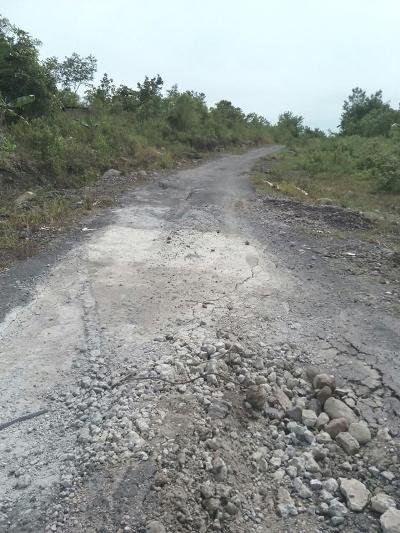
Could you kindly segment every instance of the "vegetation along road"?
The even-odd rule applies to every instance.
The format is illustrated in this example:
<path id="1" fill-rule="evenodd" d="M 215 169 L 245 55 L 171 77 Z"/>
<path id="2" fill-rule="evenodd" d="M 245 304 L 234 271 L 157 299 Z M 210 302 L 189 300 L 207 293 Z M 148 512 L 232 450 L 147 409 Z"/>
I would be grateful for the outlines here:
<path id="1" fill-rule="evenodd" d="M 398 494 L 398 435 L 400 397 L 398 347 L 399 320 L 393 311 L 391 270 L 384 270 L 372 244 L 351 237 L 336 239 L 331 230 L 368 227 L 368 219 L 356 212 L 327 205 L 313 206 L 282 198 L 255 194 L 248 177 L 276 163 L 277 145 L 226 156 L 153 180 L 124 197 L 124 205 L 103 216 L 74 243 L 58 253 L 22 263 L 30 298 L 8 310 L 1 325 L 0 387 L 3 422 L 46 409 L 44 413 L 1 430 L 1 531 L 204 531 L 219 530 L 237 532 L 258 531 L 318 531 L 322 519 L 338 525 L 346 521 L 346 531 L 376 530 L 380 516 L 368 502 L 388 507 Z M 22 283 L 21 264 L 5 274 L 7 286 Z"/>

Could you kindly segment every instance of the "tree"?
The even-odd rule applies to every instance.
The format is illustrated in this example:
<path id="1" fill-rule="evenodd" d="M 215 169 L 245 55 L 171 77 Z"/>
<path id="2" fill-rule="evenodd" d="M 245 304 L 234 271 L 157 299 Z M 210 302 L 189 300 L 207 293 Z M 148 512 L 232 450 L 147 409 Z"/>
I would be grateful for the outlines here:
<path id="1" fill-rule="evenodd" d="M 366 93 L 366 91 L 358 87 L 352 89 L 352 94 L 345 100 L 341 117 L 340 128 L 341 134 L 346 135 L 361 135 L 370 136 L 378 134 L 377 131 L 384 131 L 384 133 L 389 133 L 390 125 L 386 129 L 384 124 L 387 124 L 388 117 L 388 113 L 391 109 L 388 103 L 383 102 L 381 90 L 377 91 L 369 96 Z M 371 112 L 369 119 L 364 120 Z"/>
<path id="2" fill-rule="evenodd" d="M 361 119 L 358 126 L 359 134 L 366 137 L 379 136 L 379 135 L 386 136 L 390 134 L 392 125 L 400 120 L 400 112 L 389 107 L 390 108 L 378 109 L 373 109 Z"/>
<path id="3" fill-rule="evenodd" d="M 55 79 L 40 62 L 38 50 L 41 42 L 32 38 L 28 33 L 10 24 L 7 19 L 0 17 L 0 93 L 5 102 L 11 103 L 22 97 L 33 96 L 20 111 L 21 115 L 27 117 L 37 116 L 47 113 L 51 108 L 53 98 L 57 90 Z"/>
<path id="4" fill-rule="evenodd" d="M 140 105 L 146 104 L 153 100 L 161 98 L 161 91 L 164 82 L 159 74 L 152 78 L 145 76 L 145 79 L 143 83 L 137 82 L 138 92 L 138 98 Z"/>
<path id="5" fill-rule="evenodd" d="M 243 112 L 239 107 L 235 107 L 230 101 L 226 100 L 220 100 L 211 111 L 212 115 L 218 120 L 219 120 L 227 126 L 232 126 L 236 122 L 242 122 L 245 120 L 245 116 Z"/>
<path id="6" fill-rule="evenodd" d="M 277 126 L 284 134 L 293 137 L 299 137 L 301 133 L 302 133 L 304 129 L 303 122 L 304 120 L 302 116 L 297 116 L 292 113 L 293 112 L 287 111 L 279 115 L 278 119 Z"/>
<path id="7" fill-rule="evenodd" d="M 73 53 L 70 57 L 66 57 L 61 61 L 54 57 L 48 58 L 44 63 L 45 68 L 49 71 L 61 86 L 63 89 L 67 89 L 73 92 L 78 92 L 81 86 L 87 86 L 92 82 L 97 69 L 97 60 L 92 54 L 82 58 L 78 53 Z"/>
<path id="8" fill-rule="evenodd" d="M 247 122 L 253 126 L 270 126 L 270 124 L 268 120 L 264 117 L 255 113 L 251 113 L 246 116 L 246 122 Z"/>
<path id="9" fill-rule="evenodd" d="M 193 91 L 187 91 L 183 93 L 179 93 L 174 87 L 168 94 L 168 101 L 169 111 L 167 115 L 167 120 L 172 129 L 179 131 L 191 131 L 198 133 L 201 126 L 208 114 L 208 110 L 205 101 L 205 95 L 202 93 L 197 93 Z"/>
<path id="10" fill-rule="evenodd" d="M 310 137 L 313 137 L 324 138 L 327 136 L 325 132 L 319 128 L 312 128 L 308 126 L 305 126 L 303 130 L 303 135 Z"/>
<path id="11" fill-rule="evenodd" d="M 113 98 L 113 102 L 118 103 L 124 111 L 128 111 L 135 112 L 139 106 L 138 92 L 131 88 L 125 85 L 120 85 L 115 91 Z"/>
<path id="12" fill-rule="evenodd" d="M 146 76 L 143 83 L 137 83 L 138 90 L 137 95 L 139 106 L 137 112 L 138 119 L 142 121 L 157 117 L 160 113 L 162 108 L 162 93 L 163 81 L 160 75 L 157 75 L 152 78 Z"/>
<path id="13" fill-rule="evenodd" d="M 92 103 L 96 102 L 109 103 L 113 100 L 116 92 L 116 88 L 113 83 L 113 79 L 109 77 L 106 72 L 101 79 L 98 87 L 93 87 L 86 91 L 86 96 L 89 102 Z"/>

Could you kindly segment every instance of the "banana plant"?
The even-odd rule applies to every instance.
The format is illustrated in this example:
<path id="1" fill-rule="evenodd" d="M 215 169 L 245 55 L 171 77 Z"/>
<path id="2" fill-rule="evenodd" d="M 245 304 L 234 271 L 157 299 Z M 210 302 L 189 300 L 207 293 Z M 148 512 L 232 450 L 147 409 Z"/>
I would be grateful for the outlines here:
<path id="1" fill-rule="evenodd" d="M 3 125 L 4 120 L 6 116 L 9 116 L 21 119 L 26 123 L 28 123 L 26 119 L 17 112 L 25 106 L 31 103 L 35 100 L 35 95 L 28 95 L 17 98 L 10 102 L 0 95 L 0 126 Z"/>

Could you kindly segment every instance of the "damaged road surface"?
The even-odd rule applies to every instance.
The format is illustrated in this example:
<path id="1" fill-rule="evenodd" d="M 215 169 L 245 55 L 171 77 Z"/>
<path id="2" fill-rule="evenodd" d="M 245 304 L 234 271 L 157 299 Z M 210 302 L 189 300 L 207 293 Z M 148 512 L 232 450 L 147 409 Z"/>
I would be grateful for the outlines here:
<path id="1" fill-rule="evenodd" d="M 362 271 L 355 269 L 353 252 L 338 258 L 330 249 L 338 243 L 300 231 L 298 219 L 277 202 L 257 198 L 247 178 L 253 165 L 262 157 L 280 149 L 274 146 L 222 157 L 151 183 L 126 196 L 124 207 L 113 210 L 110 219 L 89 231 L 45 269 L 32 267 L 30 282 L 18 279 L 18 266 L 2 275 L 2 283 L 29 292 L 29 300 L 11 306 L 3 299 L 4 318 L 0 326 L 0 417 L 0 532 L 139 532 L 162 533 L 223 531 L 235 533 L 282 531 L 400 531 L 399 424 L 400 389 L 399 324 L 393 301 L 398 293 L 395 276 L 383 283 L 377 266 L 369 276 L 367 260 Z"/>

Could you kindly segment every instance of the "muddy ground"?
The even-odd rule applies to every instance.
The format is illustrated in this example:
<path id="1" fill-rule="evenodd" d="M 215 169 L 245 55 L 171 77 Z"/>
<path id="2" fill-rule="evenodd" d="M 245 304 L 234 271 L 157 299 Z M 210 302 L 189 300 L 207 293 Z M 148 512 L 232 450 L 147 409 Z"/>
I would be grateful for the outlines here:
<path id="1" fill-rule="evenodd" d="M 331 206 L 312 207 L 290 200 L 256 196 L 249 182 L 249 172 L 258 159 L 280 148 L 267 146 L 241 155 L 227 156 L 160 178 L 124 195 L 123 205 L 88 223 L 87 230 L 64 240 L 53 252 L 22 262 L 1 275 L 3 319 L 0 328 L 2 358 L 0 364 L 1 423 L 45 408 L 48 412 L 0 430 L 1 531 L 113 531 L 230 531 L 380 531 L 382 518 L 371 502 L 380 491 L 399 504 L 399 456 L 398 447 L 400 404 L 399 315 L 399 273 L 395 255 L 377 244 L 354 237 L 356 232 L 370 229 L 370 221 L 362 215 Z M 371 438 L 350 453 L 311 419 L 326 408 L 314 401 L 315 390 L 304 372 L 311 366 L 336 378 L 331 394 L 367 424 Z M 361 510 L 355 512 L 346 497 L 343 479 L 358 479 L 368 493 Z M 262 407 L 247 396 L 253 386 L 262 397 Z M 300 407 L 300 420 L 291 419 L 291 407 Z M 348 232 L 338 238 L 337 229 Z"/>

